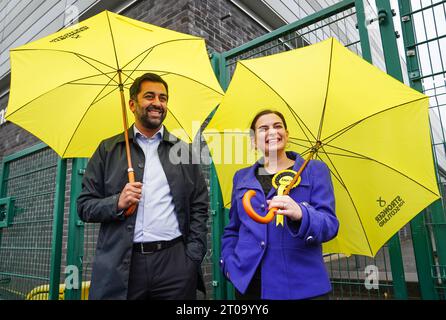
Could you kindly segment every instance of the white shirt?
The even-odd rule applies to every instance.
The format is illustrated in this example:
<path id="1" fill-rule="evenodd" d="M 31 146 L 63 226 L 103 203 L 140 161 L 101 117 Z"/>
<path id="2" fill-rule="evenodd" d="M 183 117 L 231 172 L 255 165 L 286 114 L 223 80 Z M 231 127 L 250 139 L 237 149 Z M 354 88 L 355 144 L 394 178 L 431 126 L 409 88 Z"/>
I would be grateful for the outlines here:
<path id="1" fill-rule="evenodd" d="M 161 126 L 160 130 L 150 138 L 143 135 L 134 124 L 134 138 L 145 154 L 145 163 L 143 180 L 142 195 L 138 207 L 134 237 L 134 242 L 146 242 L 166 240 L 171 240 L 181 235 L 173 201 L 173 199 L 167 179 L 161 164 L 157 150 L 163 136 L 165 126 Z"/>

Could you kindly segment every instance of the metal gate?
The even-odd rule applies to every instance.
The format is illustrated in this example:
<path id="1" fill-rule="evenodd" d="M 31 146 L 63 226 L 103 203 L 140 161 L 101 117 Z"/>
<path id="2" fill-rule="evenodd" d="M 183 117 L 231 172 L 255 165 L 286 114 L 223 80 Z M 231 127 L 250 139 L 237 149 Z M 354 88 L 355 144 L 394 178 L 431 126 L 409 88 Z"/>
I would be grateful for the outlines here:
<path id="1" fill-rule="evenodd" d="M 65 188 L 66 162 L 59 159 L 57 155 L 50 149 L 41 144 L 5 158 L 2 162 L 0 174 L 0 299 L 36 299 L 48 298 L 51 287 L 55 287 L 57 296 L 59 286 L 61 253 L 64 192 Z"/>

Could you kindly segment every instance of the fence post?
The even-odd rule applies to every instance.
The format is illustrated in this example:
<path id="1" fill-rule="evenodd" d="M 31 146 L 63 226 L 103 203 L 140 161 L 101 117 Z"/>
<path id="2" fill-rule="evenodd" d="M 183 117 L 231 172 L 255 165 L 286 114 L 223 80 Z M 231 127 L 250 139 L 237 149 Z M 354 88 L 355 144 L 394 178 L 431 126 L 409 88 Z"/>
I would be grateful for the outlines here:
<path id="1" fill-rule="evenodd" d="M 62 240 L 64 211 L 65 195 L 66 174 L 67 160 L 59 158 L 57 166 L 56 185 L 56 189 L 54 199 L 54 218 L 53 222 L 52 233 L 50 269 L 49 300 L 59 300 L 60 273 L 61 267 Z"/>
<path id="2" fill-rule="evenodd" d="M 71 285 L 65 287 L 65 300 L 78 300 L 82 299 L 82 275 L 83 263 L 82 259 L 83 257 L 84 235 L 84 224 L 80 219 L 77 213 L 77 207 L 76 200 L 81 191 L 81 182 L 87 162 L 87 159 L 83 158 L 75 158 L 73 161 L 71 177 L 70 206 L 69 213 L 68 232 L 67 255 L 67 266 L 73 266 L 76 273 L 67 275 L 77 283 L 78 287 Z"/>
<path id="3" fill-rule="evenodd" d="M 219 260 L 220 262 L 221 242 L 221 238 L 224 227 L 224 210 L 222 197 L 216 170 L 212 159 L 210 166 L 210 187 L 212 220 L 212 268 L 213 278 L 212 282 L 213 290 L 213 298 L 216 300 L 226 299 L 226 281 L 220 269 Z M 221 71 L 225 72 L 221 68 L 221 54 L 217 53 L 212 53 L 211 58 L 211 63 L 215 74 L 218 79 L 221 79 Z M 211 116 L 213 116 L 213 112 Z"/>
<path id="4" fill-rule="evenodd" d="M 372 63 L 372 57 L 370 48 L 370 44 L 367 27 L 365 26 L 367 25 L 365 13 L 363 0 L 356 0 L 355 2 L 357 21 L 357 27 L 359 32 L 362 55 L 362 58 L 371 63 Z"/>
<path id="5" fill-rule="evenodd" d="M 423 299 L 439 299 L 438 293 L 435 287 L 435 281 L 432 274 L 432 266 L 436 264 L 433 254 L 433 248 L 429 231 L 423 218 L 431 212 L 433 235 L 436 242 L 436 247 L 439 261 L 441 265 L 446 265 L 446 231 L 444 227 L 446 223 L 442 201 L 438 200 L 429 207 L 428 210 L 423 210 L 411 223 L 412 234 L 414 250 L 421 295 Z M 408 71 L 410 86 L 420 92 L 423 92 L 423 87 L 421 81 L 421 71 L 418 59 L 418 55 L 415 34 L 415 26 L 413 20 L 412 9 L 410 1 L 399 0 L 399 5 L 401 20 L 401 25 L 406 57 L 406 63 Z M 431 134 L 433 145 L 434 162 L 439 189 L 443 198 L 442 186 L 440 182 L 439 175 L 438 165 L 436 157 L 435 143 L 431 127 Z M 445 142 L 445 137 L 442 131 L 443 145 Z M 439 2 L 435 5 L 442 5 Z"/>
<path id="6" fill-rule="evenodd" d="M 393 16 L 390 5 L 389 0 L 376 0 L 381 37 L 387 73 L 403 83 L 403 80 L 398 49 L 393 21 Z M 399 236 L 397 232 L 389 241 L 388 245 L 394 289 L 395 298 L 400 299 L 408 299 L 408 296 L 403 261 Z"/>

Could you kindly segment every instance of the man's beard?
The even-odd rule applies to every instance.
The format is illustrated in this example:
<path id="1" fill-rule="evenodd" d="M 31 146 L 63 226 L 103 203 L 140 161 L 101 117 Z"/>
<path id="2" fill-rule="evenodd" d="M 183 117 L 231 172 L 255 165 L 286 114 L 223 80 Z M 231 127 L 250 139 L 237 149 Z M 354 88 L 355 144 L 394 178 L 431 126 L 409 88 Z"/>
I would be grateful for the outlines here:
<path id="1" fill-rule="evenodd" d="M 146 108 L 143 108 L 138 105 L 138 110 L 137 115 L 139 120 L 144 127 L 148 129 L 156 129 L 160 127 L 164 120 L 166 116 L 166 112 L 161 108 L 160 107 L 150 106 Z M 151 119 L 147 113 L 153 110 L 155 110 L 160 112 L 160 118 L 158 119 Z"/>

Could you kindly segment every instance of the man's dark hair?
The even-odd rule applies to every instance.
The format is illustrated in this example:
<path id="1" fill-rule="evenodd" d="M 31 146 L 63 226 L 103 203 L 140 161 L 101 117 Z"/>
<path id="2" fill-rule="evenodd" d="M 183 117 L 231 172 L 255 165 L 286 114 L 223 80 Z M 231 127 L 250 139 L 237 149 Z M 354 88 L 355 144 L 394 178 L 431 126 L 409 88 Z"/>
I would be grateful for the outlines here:
<path id="1" fill-rule="evenodd" d="M 141 76 L 135 79 L 135 80 L 131 86 L 129 91 L 131 99 L 136 101 L 137 100 L 137 96 L 139 93 L 141 89 L 141 84 L 146 81 L 152 82 L 161 83 L 165 86 L 167 95 L 168 97 L 168 86 L 167 82 L 162 79 L 159 75 L 152 73 L 146 73 Z"/>
<path id="2" fill-rule="evenodd" d="M 269 109 L 265 109 L 257 113 L 251 123 L 250 130 L 251 128 L 251 134 L 254 134 L 255 130 L 255 127 L 256 123 L 261 116 L 269 114 L 274 114 L 281 118 L 282 121 L 285 128 L 286 129 L 287 129 L 287 125 L 284 117 L 282 113 L 281 112 Z"/>

